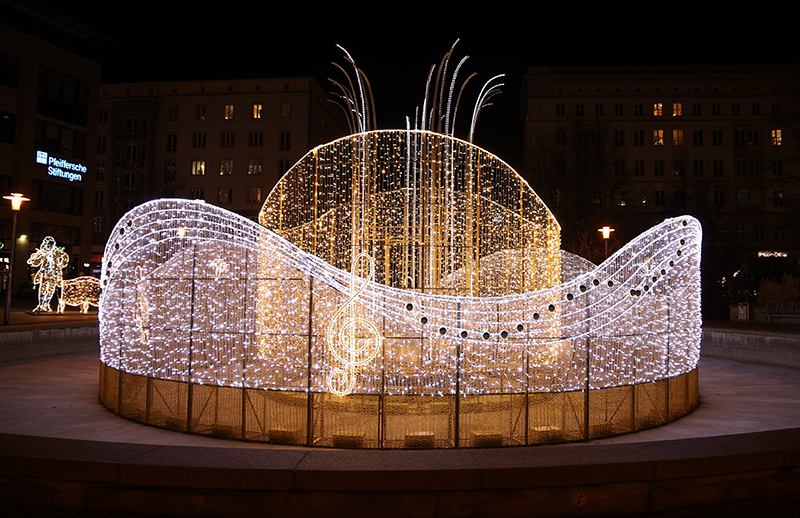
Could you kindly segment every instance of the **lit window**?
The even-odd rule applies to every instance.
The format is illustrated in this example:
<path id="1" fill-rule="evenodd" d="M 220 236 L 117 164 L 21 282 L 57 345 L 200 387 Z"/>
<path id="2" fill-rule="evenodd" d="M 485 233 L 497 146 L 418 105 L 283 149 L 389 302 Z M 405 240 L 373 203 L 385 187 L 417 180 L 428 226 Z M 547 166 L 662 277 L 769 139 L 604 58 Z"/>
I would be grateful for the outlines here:
<path id="1" fill-rule="evenodd" d="M 249 187 L 247 190 L 247 203 L 259 203 L 262 201 L 261 196 L 261 187 Z"/>
<path id="2" fill-rule="evenodd" d="M 772 145 L 777 146 L 783 145 L 782 144 L 782 140 L 781 129 L 775 129 L 771 131 L 772 139 Z"/>
<path id="3" fill-rule="evenodd" d="M 675 129 L 674 131 L 673 129 L 673 140 L 675 145 L 683 145 L 683 131 L 679 129 Z"/>
<path id="4" fill-rule="evenodd" d="M 234 162 L 233 159 L 220 159 L 220 168 L 219 175 L 232 175 L 233 173 Z"/>
<path id="5" fill-rule="evenodd" d="M 260 119 L 262 114 L 262 104 L 253 104 L 252 109 L 252 117 L 255 119 Z"/>
<path id="6" fill-rule="evenodd" d="M 283 102 L 281 105 L 281 118 L 290 118 L 291 116 L 291 107 L 292 107 L 290 102 Z"/>
<path id="7" fill-rule="evenodd" d="M 192 163 L 192 175 L 197 176 L 203 176 L 205 173 L 205 160 L 193 160 Z"/>
<path id="8" fill-rule="evenodd" d="M 682 114 L 682 103 L 673 103 L 673 116 L 681 116 Z"/>
<path id="9" fill-rule="evenodd" d="M 663 139 L 663 130 L 658 129 L 660 130 L 654 130 L 653 134 L 654 142 L 653 140 L 654 145 L 662 145 L 664 144 Z"/>
<path id="10" fill-rule="evenodd" d="M 662 116 L 662 103 L 654 103 L 654 116 Z"/>
<path id="11" fill-rule="evenodd" d="M 258 158 L 251 158 L 248 162 L 248 175 L 258 175 L 262 174 L 262 159 Z"/>
<path id="12" fill-rule="evenodd" d="M 224 119 L 227 120 L 232 120 L 234 115 L 234 105 L 225 105 L 224 110 Z"/>

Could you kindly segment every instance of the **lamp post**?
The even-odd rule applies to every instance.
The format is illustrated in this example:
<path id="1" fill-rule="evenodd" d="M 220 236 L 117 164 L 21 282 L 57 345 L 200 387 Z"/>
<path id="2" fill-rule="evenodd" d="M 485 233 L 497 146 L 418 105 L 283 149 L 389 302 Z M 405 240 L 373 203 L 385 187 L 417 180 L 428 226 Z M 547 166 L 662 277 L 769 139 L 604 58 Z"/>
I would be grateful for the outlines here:
<path id="1" fill-rule="evenodd" d="M 608 256 L 608 240 L 610 237 L 610 233 L 614 231 L 615 229 L 609 227 L 609 226 L 605 226 L 597 230 L 602 233 L 602 236 L 605 243 L 605 257 L 607 260 Z"/>
<path id="2" fill-rule="evenodd" d="M 18 193 L 13 193 L 9 196 L 2 197 L 11 202 L 12 214 L 12 222 L 11 245 L 6 294 L 5 311 L 3 325 L 9 325 L 9 319 L 11 300 L 13 267 L 15 258 L 16 238 L 16 233 L 17 215 L 21 208 L 23 202 L 31 200 Z"/>

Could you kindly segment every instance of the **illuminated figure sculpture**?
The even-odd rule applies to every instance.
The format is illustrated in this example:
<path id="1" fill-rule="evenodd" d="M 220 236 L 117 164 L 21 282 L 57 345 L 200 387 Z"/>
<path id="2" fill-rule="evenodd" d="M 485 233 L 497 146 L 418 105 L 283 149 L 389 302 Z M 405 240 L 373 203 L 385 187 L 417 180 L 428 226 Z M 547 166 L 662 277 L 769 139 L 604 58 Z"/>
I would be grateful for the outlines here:
<path id="1" fill-rule="evenodd" d="M 53 237 L 47 236 L 42 241 L 40 246 L 27 261 L 29 265 L 39 268 L 34 277 L 33 284 L 39 286 L 38 293 L 38 306 L 32 311 L 35 313 L 52 311 L 50 304 L 56 289 L 62 285 L 62 271 L 67 265 L 70 257 L 60 247 L 56 247 L 56 243 Z"/>
<path id="2" fill-rule="evenodd" d="M 111 233 L 103 260 L 101 310 L 101 400 L 109 409 L 135 420 L 175 430 L 250 440 L 338 447 L 395 448 L 527 445 L 588 439 L 635 431 L 670 422 L 697 406 L 697 368 L 700 338 L 700 224 L 689 216 L 667 220 L 638 237 L 598 266 L 560 249 L 560 227 L 550 211 L 524 179 L 500 159 L 471 144 L 476 116 L 496 89 L 485 85 L 473 112 L 468 142 L 452 136 L 458 102 L 452 102 L 457 66 L 449 86 L 446 80 L 451 50 L 442 61 L 434 93 L 426 96 L 420 124 L 413 130 L 370 131 L 371 112 L 361 70 L 350 88 L 339 86 L 354 134 L 315 148 L 293 166 L 268 195 L 257 223 L 204 202 L 168 199 L 144 203 L 124 215 Z"/>

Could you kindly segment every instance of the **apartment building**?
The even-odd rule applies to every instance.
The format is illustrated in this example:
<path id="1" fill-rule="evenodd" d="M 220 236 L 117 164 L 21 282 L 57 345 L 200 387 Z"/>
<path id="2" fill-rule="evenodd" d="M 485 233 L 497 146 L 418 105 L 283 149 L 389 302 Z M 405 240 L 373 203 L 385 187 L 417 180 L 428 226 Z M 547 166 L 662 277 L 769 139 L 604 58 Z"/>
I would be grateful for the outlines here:
<path id="1" fill-rule="evenodd" d="M 525 122 L 525 170 L 534 188 L 555 211 L 567 232 L 595 232 L 598 224 L 610 224 L 628 239 L 668 215 L 693 214 L 704 224 L 705 243 L 742 253 L 789 255 L 800 253 L 800 230 L 796 216 L 800 192 L 798 178 L 797 143 L 791 129 L 797 122 L 799 68 L 791 66 L 755 67 L 530 67 L 524 78 L 522 115 Z"/>
<path id="2" fill-rule="evenodd" d="M 271 189 L 286 171 L 312 148 L 348 133 L 341 111 L 331 102 L 322 86 L 314 78 L 285 78 L 101 85 L 100 94 L 94 201 L 94 240 L 96 253 L 102 253 L 102 246 L 119 217 L 134 206 L 148 200 L 164 197 L 185 197 L 200 199 L 254 219 Z"/>

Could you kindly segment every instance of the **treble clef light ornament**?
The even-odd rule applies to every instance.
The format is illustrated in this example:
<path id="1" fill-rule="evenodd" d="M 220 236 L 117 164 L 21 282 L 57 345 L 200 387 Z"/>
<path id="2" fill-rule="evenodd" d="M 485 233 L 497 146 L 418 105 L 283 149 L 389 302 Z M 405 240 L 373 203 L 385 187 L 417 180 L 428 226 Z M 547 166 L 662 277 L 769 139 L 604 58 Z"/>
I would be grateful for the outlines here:
<path id="1" fill-rule="evenodd" d="M 332 369 L 327 379 L 328 389 L 337 396 L 344 396 L 350 394 L 355 386 L 358 369 L 373 360 L 379 351 L 381 340 L 381 335 L 375 322 L 359 316 L 357 299 L 374 278 L 374 260 L 364 252 L 355 257 L 351 268 L 350 291 L 349 297 L 344 305 L 340 307 L 328 323 L 326 334 L 330 353 L 341 365 Z M 365 278 L 358 275 L 360 266 L 368 267 L 368 274 Z"/>

